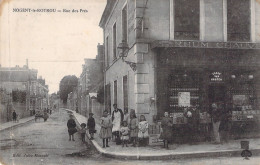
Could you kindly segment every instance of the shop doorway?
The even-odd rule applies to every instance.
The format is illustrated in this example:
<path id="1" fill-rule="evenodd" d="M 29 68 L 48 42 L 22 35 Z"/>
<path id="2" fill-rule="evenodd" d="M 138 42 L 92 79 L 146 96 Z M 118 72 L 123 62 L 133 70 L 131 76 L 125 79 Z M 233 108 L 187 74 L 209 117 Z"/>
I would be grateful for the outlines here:
<path id="1" fill-rule="evenodd" d="M 213 103 L 217 103 L 224 104 L 225 106 L 226 96 L 226 87 L 223 85 L 210 85 L 209 88 L 208 93 L 208 97 L 210 105 Z"/>

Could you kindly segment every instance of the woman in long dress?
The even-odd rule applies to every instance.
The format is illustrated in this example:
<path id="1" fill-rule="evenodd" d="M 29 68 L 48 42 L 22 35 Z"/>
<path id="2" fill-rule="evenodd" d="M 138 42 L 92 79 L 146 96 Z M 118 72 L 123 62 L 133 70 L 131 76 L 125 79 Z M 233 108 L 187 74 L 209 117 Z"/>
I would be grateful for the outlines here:
<path id="1" fill-rule="evenodd" d="M 110 117 L 108 117 L 108 112 L 106 111 L 103 112 L 103 117 L 101 119 L 100 126 L 101 124 L 100 134 L 100 138 L 104 139 L 103 140 L 103 148 L 108 147 L 109 147 L 108 143 L 108 139 L 112 137 L 112 122 Z"/>

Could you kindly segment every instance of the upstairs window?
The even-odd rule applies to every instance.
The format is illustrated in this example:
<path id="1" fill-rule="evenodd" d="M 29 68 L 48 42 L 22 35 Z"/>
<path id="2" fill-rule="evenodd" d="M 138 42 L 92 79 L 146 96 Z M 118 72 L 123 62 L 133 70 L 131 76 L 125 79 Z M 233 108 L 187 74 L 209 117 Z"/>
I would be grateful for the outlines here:
<path id="1" fill-rule="evenodd" d="M 109 36 L 107 36 L 106 39 L 106 44 L 105 42 L 106 46 L 105 45 L 106 52 L 106 65 L 108 68 L 109 64 L 109 45 L 108 40 L 109 42 Z"/>
<path id="2" fill-rule="evenodd" d="M 184 40 L 199 40 L 200 20 L 200 0 L 175 0 L 174 10 L 175 12 L 174 32 L 174 35 L 175 39 Z"/>
<path id="3" fill-rule="evenodd" d="M 122 11 L 122 41 L 123 41 L 127 42 L 128 38 L 127 29 L 127 6 L 126 4 Z"/>
<path id="4" fill-rule="evenodd" d="M 248 0 L 227 0 L 227 37 L 228 41 L 250 41 L 250 1 Z"/>
<path id="5" fill-rule="evenodd" d="M 116 40 L 117 36 L 116 23 L 113 25 L 113 58 L 115 61 L 116 57 L 116 51 L 117 49 L 116 50 L 117 46 L 116 45 L 117 41 Z"/>

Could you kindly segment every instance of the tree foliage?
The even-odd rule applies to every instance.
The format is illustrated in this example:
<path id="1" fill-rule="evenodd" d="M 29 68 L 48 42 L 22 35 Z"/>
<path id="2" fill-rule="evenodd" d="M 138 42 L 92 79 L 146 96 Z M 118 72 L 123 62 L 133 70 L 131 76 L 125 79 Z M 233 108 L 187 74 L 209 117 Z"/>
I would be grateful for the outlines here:
<path id="1" fill-rule="evenodd" d="M 102 104 L 104 103 L 104 86 L 101 86 L 98 91 L 97 94 L 97 101 Z"/>
<path id="2" fill-rule="evenodd" d="M 73 91 L 73 88 L 77 86 L 78 82 L 78 78 L 74 75 L 66 75 L 68 76 L 64 76 L 60 82 L 59 86 L 60 98 L 62 101 L 63 99 L 63 103 L 67 103 L 68 94 Z"/>
<path id="3" fill-rule="evenodd" d="M 26 91 L 22 91 L 17 89 L 18 90 L 13 90 L 12 93 L 12 98 L 13 102 L 17 102 L 24 103 L 26 102 Z"/>

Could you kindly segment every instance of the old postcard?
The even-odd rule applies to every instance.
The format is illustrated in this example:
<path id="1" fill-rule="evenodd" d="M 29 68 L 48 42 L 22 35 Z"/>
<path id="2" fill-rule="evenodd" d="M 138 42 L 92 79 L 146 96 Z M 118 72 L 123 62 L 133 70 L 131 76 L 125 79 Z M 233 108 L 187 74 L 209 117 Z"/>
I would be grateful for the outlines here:
<path id="1" fill-rule="evenodd" d="M 259 164 L 260 160 L 260 19 L 260 0 L 36 0 L 0 0 L 0 165 L 91 164 L 191 164 Z"/>

